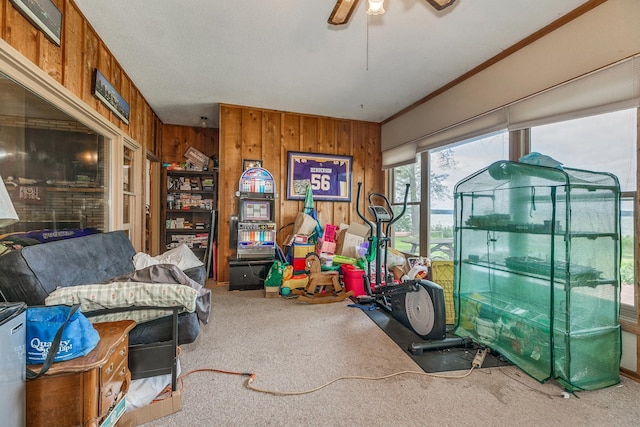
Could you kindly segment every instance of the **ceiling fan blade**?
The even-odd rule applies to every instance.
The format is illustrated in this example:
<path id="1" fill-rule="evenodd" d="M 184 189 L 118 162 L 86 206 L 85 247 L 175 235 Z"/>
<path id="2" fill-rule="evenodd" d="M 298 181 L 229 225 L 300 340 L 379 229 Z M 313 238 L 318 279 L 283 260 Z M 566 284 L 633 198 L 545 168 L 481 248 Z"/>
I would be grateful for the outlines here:
<path id="1" fill-rule="evenodd" d="M 337 0 L 336 4 L 328 20 L 328 23 L 334 25 L 341 25 L 346 24 L 349 20 L 354 10 L 355 10 L 359 0 Z"/>
<path id="2" fill-rule="evenodd" d="M 438 10 L 442 10 L 452 5 L 455 1 L 456 0 L 427 0 L 428 3 L 433 7 Z"/>

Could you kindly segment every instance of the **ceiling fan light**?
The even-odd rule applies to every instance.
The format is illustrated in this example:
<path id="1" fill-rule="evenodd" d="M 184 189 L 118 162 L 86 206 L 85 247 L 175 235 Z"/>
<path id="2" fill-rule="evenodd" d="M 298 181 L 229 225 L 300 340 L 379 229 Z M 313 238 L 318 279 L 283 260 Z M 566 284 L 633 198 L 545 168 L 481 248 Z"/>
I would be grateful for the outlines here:
<path id="1" fill-rule="evenodd" d="M 368 5 L 369 5 L 366 13 L 369 15 L 379 15 L 385 13 L 384 6 L 384 0 L 368 0 Z"/>

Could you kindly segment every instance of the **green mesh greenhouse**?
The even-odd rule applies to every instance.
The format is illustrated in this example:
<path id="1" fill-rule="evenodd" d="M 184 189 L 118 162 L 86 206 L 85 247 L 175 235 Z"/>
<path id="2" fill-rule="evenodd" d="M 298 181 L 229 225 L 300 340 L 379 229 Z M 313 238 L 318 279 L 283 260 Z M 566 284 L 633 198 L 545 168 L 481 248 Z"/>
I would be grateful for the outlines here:
<path id="1" fill-rule="evenodd" d="M 618 179 L 612 174 L 565 168 L 559 169 L 500 160 L 460 181 L 455 188 L 455 250 L 454 297 L 456 316 L 455 335 L 466 336 L 498 352 L 540 382 L 553 378 L 569 390 L 593 390 L 618 383 L 621 352 L 621 333 L 619 324 L 620 194 Z"/>

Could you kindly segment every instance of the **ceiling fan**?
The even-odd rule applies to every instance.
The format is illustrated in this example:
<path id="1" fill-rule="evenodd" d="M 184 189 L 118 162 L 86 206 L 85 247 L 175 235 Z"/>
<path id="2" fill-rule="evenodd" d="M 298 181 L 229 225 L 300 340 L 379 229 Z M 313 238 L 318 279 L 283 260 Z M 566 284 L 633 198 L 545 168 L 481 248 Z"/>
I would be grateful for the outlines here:
<path id="1" fill-rule="evenodd" d="M 328 20 L 328 23 L 334 25 L 342 25 L 348 22 L 359 1 L 360 0 L 337 0 L 336 4 Z M 368 14 L 379 14 L 384 13 L 383 4 L 383 0 L 369 0 L 369 5 Z M 438 10 L 442 10 L 451 5 L 456 1 L 454 0 L 426 0 L 431 6 Z"/>

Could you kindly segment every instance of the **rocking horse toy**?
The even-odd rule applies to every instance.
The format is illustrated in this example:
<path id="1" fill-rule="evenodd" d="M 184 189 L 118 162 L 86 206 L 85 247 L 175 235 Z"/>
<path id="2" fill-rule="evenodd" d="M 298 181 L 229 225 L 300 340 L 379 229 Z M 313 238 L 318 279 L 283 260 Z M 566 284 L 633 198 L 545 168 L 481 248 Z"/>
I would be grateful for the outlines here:
<path id="1" fill-rule="evenodd" d="M 321 271 L 321 262 L 319 256 L 315 253 L 311 253 L 306 256 L 305 266 L 309 274 L 309 280 L 307 286 L 303 289 L 297 289 L 292 292 L 298 295 L 298 301 L 312 303 L 331 303 L 341 301 L 353 295 L 353 291 L 345 292 L 340 284 L 337 271 Z"/>

